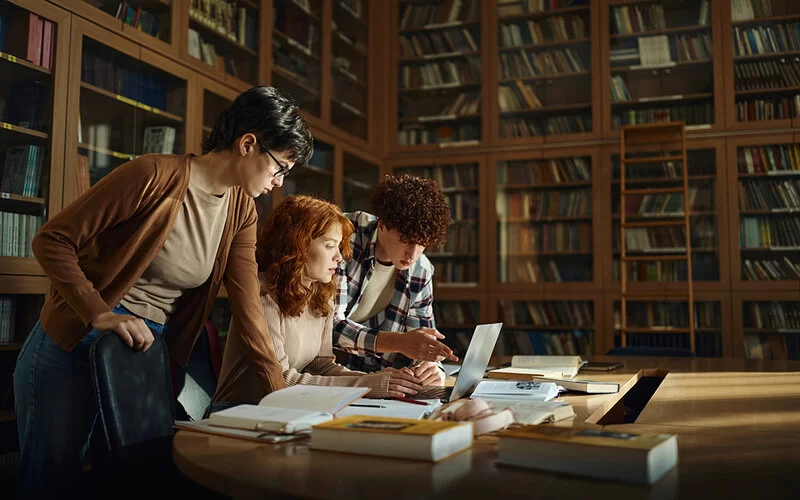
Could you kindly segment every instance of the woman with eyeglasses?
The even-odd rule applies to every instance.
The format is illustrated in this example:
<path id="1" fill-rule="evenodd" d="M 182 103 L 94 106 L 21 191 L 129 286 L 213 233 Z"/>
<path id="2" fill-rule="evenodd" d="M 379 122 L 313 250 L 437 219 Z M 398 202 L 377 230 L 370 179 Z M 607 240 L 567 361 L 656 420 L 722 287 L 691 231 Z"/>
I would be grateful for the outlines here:
<path id="1" fill-rule="evenodd" d="M 265 393 L 285 387 L 281 364 L 277 361 L 260 299 L 256 259 L 257 217 L 253 199 L 279 186 L 293 165 L 306 163 L 313 153 L 313 139 L 295 101 L 271 87 L 255 87 L 242 94 L 220 115 L 200 155 L 144 155 L 118 167 L 41 227 L 32 244 L 35 256 L 52 284 L 41 314 L 20 351 L 14 375 L 14 391 L 21 455 L 21 493 L 24 498 L 51 496 L 55 493 L 70 493 L 81 472 L 83 459 L 98 414 L 89 365 L 89 345 L 103 332 L 114 332 L 133 350 L 147 351 L 156 334 L 168 337 L 171 357 L 184 367 L 222 284 L 227 288 L 233 315 L 239 322 L 244 355 L 251 360 L 254 378 Z"/>

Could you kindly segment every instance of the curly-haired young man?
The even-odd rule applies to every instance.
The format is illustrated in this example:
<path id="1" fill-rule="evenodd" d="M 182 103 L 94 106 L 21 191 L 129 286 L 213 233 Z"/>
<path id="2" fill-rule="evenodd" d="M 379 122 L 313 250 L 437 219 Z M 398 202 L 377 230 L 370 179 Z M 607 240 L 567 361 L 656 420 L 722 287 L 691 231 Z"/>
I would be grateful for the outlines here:
<path id="1" fill-rule="evenodd" d="M 443 193 L 435 181 L 407 175 L 388 176 L 376 185 L 371 194 L 370 206 L 373 213 L 359 212 L 344 214 L 354 223 L 355 231 L 351 238 L 353 258 L 340 268 L 334 316 L 334 345 L 347 353 L 343 362 L 348 368 L 364 371 L 374 371 L 390 365 L 398 368 L 411 365 L 414 359 L 413 373 L 423 385 L 442 385 L 444 374 L 437 362 L 443 359 L 457 360 L 450 349 L 439 341 L 445 336 L 436 331 L 432 307 L 433 295 L 432 290 L 433 266 L 423 254 L 426 247 L 438 247 L 445 241 L 450 220 L 450 211 Z"/>

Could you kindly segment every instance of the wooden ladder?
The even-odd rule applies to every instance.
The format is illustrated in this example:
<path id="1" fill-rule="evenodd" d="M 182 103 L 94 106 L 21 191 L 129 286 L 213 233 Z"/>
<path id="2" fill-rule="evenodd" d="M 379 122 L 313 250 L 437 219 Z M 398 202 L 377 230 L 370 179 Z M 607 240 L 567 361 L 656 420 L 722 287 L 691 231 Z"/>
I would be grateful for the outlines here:
<path id="1" fill-rule="evenodd" d="M 688 303 L 688 329 L 663 330 L 664 333 L 688 333 L 690 337 L 690 350 L 695 353 L 695 317 L 692 272 L 692 264 L 689 190 L 685 123 L 681 122 L 671 122 L 642 125 L 631 125 L 622 127 L 620 137 L 620 264 L 621 300 L 621 323 L 620 327 L 621 347 L 627 347 L 627 333 L 643 333 L 641 328 L 629 328 L 627 324 L 627 302 L 641 302 L 647 299 L 674 299 L 685 298 Z M 686 290 L 660 291 L 628 291 L 627 262 L 658 262 L 686 260 Z M 628 256 L 626 250 L 626 230 L 637 228 L 680 227 L 684 228 L 685 249 L 682 253 L 664 252 L 653 252 L 653 254 Z M 683 218 L 668 216 L 662 220 L 626 221 L 626 196 L 637 195 L 653 195 L 683 193 Z M 626 183 L 626 170 L 639 164 L 667 162 L 680 163 L 682 187 L 653 187 L 641 189 L 628 189 Z M 627 157 L 628 152 L 639 148 L 650 150 L 657 147 L 659 152 L 657 156 Z M 681 154 L 674 154 L 679 148 Z"/>

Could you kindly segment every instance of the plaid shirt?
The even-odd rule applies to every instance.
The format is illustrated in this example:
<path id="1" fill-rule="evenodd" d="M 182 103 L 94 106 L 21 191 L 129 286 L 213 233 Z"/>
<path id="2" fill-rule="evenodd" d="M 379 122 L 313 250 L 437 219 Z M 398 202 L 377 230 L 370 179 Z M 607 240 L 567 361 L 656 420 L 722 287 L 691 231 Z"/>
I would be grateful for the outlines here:
<path id="1" fill-rule="evenodd" d="M 350 354 L 341 362 L 349 368 L 362 371 L 374 371 L 389 366 L 401 367 L 410 365 L 411 360 L 398 353 L 385 353 L 382 357 L 377 354 L 375 348 L 378 332 L 383 331 L 408 331 L 421 327 L 435 328 L 432 304 L 433 299 L 432 284 L 434 267 L 424 254 L 407 270 L 398 270 L 393 293 L 389 305 L 382 311 L 367 320 L 365 326 L 348 318 L 360 302 L 374 269 L 378 218 L 363 211 L 345 214 L 354 224 L 356 230 L 351 238 L 353 258 L 337 270 L 337 290 L 335 303 L 333 332 L 334 346 Z"/>

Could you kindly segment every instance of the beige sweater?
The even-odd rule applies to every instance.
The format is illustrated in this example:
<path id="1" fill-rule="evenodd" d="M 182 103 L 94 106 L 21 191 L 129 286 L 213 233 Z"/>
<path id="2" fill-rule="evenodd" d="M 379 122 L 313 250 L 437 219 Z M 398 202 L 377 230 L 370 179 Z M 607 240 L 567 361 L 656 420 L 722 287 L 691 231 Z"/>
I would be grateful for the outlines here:
<path id="1" fill-rule="evenodd" d="M 284 317 L 275 302 L 270 296 L 262 296 L 261 300 L 269 327 L 269 331 L 277 359 L 283 369 L 284 380 L 288 386 L 299 384 L 334 386 L 355 386 L 372 388 L 366 397 L 381 398 L 388 396 L 389 373 L 377 372 L 370 374 L 350 370 L 336 363 L 332 348 L 332 313 L 325 317 L 317 317 L 307 309 L 298 317 Z M 243 352 L 237 324 L 234 318 L 228 333 L 220 379 L 213 401 L 256 404 L 265 395 L 256 381 Z"/>

